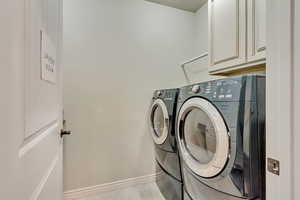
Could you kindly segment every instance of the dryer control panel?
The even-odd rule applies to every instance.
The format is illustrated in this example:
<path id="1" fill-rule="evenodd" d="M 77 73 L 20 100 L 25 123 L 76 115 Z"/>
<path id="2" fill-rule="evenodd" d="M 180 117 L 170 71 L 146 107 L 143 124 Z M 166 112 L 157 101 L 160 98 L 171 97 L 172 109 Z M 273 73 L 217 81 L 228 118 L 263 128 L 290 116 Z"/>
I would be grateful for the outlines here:
<path id="1" fill-rule="evenodd" d="M 248 83 L 249 84 L 253 84 L 253 81 L 250 80 L 254 77 L 249 75 L 250 76 L 242 76 L 211 81 L 187 86 L 183 88 L 180 92 L 179 97 L 179 101 L 181 101 L 181 97 L 185 96 L 184 100 L 188 96 L 192 97 L 193 96 L 200 96 L 204 98 L 206 98 L 212 101 L 252 101 L 250 100 L 254 98 L 251 96 L 246 96 L 251 94 L 251 92 L 246 90 L 242 90 L 242 88 L 252 88 L 250 87 L 246 87 Z"/>

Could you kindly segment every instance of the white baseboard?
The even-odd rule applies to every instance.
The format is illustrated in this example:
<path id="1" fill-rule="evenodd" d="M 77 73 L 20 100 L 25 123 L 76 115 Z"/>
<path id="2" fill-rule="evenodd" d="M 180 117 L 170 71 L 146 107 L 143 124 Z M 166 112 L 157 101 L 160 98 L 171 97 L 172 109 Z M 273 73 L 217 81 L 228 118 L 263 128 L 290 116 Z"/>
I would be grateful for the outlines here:
<path id="1" fill-rule="evenodd" d="M 64 200 L 76 200 L 87 197 L 88 196 L 100 194 L 104 192 L 108 192 L 122 189 L 130 187 L 141 184 L 153 183 L 160 174 L 159 172 L 159 174 L 155 174 L 149 175 L 133 178 L 131 178 L 110 183 L 103 184 L 89 187 L 81 188 L 64 192 Z"/>

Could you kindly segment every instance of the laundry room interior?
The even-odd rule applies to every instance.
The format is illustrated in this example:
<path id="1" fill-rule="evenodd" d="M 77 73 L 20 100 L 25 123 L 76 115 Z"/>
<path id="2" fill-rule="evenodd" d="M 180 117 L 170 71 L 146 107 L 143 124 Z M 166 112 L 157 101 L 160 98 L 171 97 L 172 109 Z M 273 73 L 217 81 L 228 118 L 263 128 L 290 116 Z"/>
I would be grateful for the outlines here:
<path id="1" fill-rule="evenodd" d="M 206 0 L 171 1 L 161 0 L 146 1 L 138 0 L 115 1 L 107 0 L 64 0 L 64 49 L 63 53 L 64 61 L 64 99 L 64 115 L 67 128 L 72 131 L 72 135 L 64 140 L 64 187 L 67 197 L 72 197 L 76 192 L 78 188 L 100 187 L 106 184 L 136 178 L 136 181 L 146 179 L 157 179 L 156 175 L 164 170 L 182 184 L 180 170 L 172 166 L 175 159 L 162 151 L 160 156 L 156 155 L 158 150 L 155 150 L 148 123 L 149 108 L 154 91 L 172 88 L 180 88 L 187 85 L 243 74 L 265 75 L 265 31 L 264 27 L 265 1 L 256 5 L 262 7 L 256 10 L 258 19 L 258 40 L 254 44 L 262 48 L 262 52 L 257 52 L 253 49 L 254 62 L 247 63 L 246 54 L 250 53 L 244 43 L 238 58 L 230 58 L 236 49 L 234 45 L 237 41 L 233 38 L 236 30 L 232 20 L 227 23 L 228 27 L 216 27 L 220 33 L 215 33 L 216 41 L 225 40 L 222 44 L 215 44 L 218 49 L 212 52 L 230 61 L 221 63 L 222 67 L 218 72 L 211 71 L 219 65 L 209 67 L 209 29 L 209 6 Z M 167 199 L 171 200 L 182 199 L 181 188 L 162 176 L 163 181 L 158 181 L 158 190 L 149 189 L 150 198 L 144 187 L 141 193 L 137 188 L 133 194 L 120 191 L 119 197 L 111 197 L 113 199 L 143 199 L 143 194 L 145 199 Z M 234 17 L 234 13 L 228 16 L 224 12 L 231 12 L 239 4 L 246 4 L 233 1 L 217 1 L 216 11 L 227 17 L 224 22 L 216 21 L 217 25 L 222 26 Z M 202 198 L 195 196 L 193 200 L 218 199 L 215 191 L 210 197 Z M 164 122 L 154 119 L 158 126 L 163 126 Z M 158 198 L 157 191 L 162 191 L 163 198 Z M 103 197 L 99 194 L 98 199 L 111 199 L 108 197 Z M 246 198 L 247 193 L 243 196 L 241 189 L 240 197 Z M 156 169 L 157 161 L 162 169 Z M 245 32 L 247 27 L 242 27 L 241 31 Z M 256 1 L 248 1 L 249 6 Z M 222 20 L 218 14 L 215 19 Z M 195 135 L 195 140 L 202 140 Z M 245 42 L 247 38 L 240 38 Z M 226 50 L 226 46 L 233 48 Z M 118 192 L 112 191 L 115 196 Z M 168 138 L 163 143 L 168 143 Z M 154 186 L 150 182 L 149 187 Z M 229 9 L 224 11 L 218 9 Z M 195 116 L 200 117 L 196 112 Z"/>
<path id="2" fill-rule="evenodd" d="M 72 0 L 4 0 L 0 5 L 1 36 L 0 41 L 0 86 L 1 90 L 0 111 L 1 130 L 0 155 L 2 162 L 0 169 L 0 199 L 13 200 L 284 200 L 297 200 L 300 196 L 299 186 L 300 148 L 300 83 L 300 23 L 300 2 L 294 0 Z"/>
<path id="3" fill-rule="evenodd" d="M 170 156 L 152 140 L 151 120 L 158 124 L 154 131 L 165 128 L 158 126 L 166 126 L 164 119 L 148 119 L 156 104 L 151 100 L 157 91 L 164 93 L 164 89 L 179 88 L 198 83 L 245 75 L 266 76 L 266 1 L 218 1 L 194 0 L 182 1 L 152 0 L 148 1 L 134 0 L 119 1 L 75 0 L 64 0 L 64 75 L 69 78 L 64 78 L 64 114 L 67 128 L 72 131 L 72 135 L 64 140 L 64 187 L 66 199 L 82 195 L 82 188 L 86 189 L 88 194 L 96 199 L 156 199 L 177 200 L 181 199 L 204 200 L 227 200 L 243 198 L 254 199 L 265 199 L 264 192 L 251 194 L 251 188 L 247 192 L 246 184 L 259 185 L 265 189 L 259 182 L 251 183 L 246 181 L 247 172 L 239 177 L 242 181 L 228 183 L 224 181 L 218 184 L 236 184 L 235 190 L 230 187 L 208 191 L 188 191 L 200 186 L 196 184 L 190 188 L 185 187 L 182 169 L 180 171 L 179 160 Z M 108 184 L 125 186 L 115 190 L 113 186 L 106 192 L 101 192 Z M 175 144 L 175 158 L 180 153 Z M 201 141 L 201 137 L 194 136 L 197 144 Z M 265 156 L 262 147 L 255 147 Z M 175 127 L 169 132 L 169 134 L 175 134 Z M 219 195 L 220 191 L 231 195 Z M 235 113 L 235 107 L 228 112 Z M 202 118 L 195 112 L 195 117 Z M 242 173 L 239 168 L 235 173 Z M 178 117 L 175 113 L 172 120 Z M 164 147 L 170 138 L 167 137 Z M 181 182 L 176 187 L 176 181 Z M 238 15 L 234 12 L 238 9 Z M 170 126 L 174 123 L 170 120 Z M 254 137 L 258 133 L 252 133 Z"/>

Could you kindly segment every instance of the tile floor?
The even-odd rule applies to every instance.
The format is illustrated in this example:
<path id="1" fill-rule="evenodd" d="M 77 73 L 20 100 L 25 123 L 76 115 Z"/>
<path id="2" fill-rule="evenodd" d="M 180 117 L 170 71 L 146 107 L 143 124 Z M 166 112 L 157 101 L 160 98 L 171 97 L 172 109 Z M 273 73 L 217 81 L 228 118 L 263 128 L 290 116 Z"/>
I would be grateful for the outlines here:
<path id="1" fill-rule="evenodd" d="M 160 192 L 156 184 L 155 183 L 151 183 L 149 184 L 137 185 L 137 186 L 126 188 L 120 190 L 109 192 L 104 193 L 99 195 L 81 199 L 82 200 L 164 200 L 164 198 Z"/>

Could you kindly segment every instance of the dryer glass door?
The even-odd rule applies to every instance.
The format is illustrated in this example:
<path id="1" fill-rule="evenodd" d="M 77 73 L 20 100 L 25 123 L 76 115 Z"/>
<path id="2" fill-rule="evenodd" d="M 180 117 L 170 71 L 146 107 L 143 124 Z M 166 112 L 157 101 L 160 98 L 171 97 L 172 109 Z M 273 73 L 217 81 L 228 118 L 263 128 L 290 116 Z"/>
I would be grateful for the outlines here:
<path id="1" fill-rule="evenodd" d="M 202 110 L 198 108 L 193 108 L 186 116 L 183 129 L 184 133 L 184 140 L 186 148 L 193 157 L 197 161 L 202 164 L 208 164 L 213 158 L 216 152 L 216 134 L 215 129 L 212 122 L 207 114 Z"/>
<path id="2" fill-rule="evenodd" d="M 182 154 L 183 160 L 185 163 L 193 172 L 202 177 L 209 178 L 216 176 L 223 170 L 227 162 L 229 155 L 229 135 L 224 120 L 216 108 L 207 100 L 200 98 L 192 98 L 183 104 L 180 110 L 179 115 L 177 138 L 179 142 L 179 147 Z"/>
<path id="3" fill-rule="evenodd" d="M 149 124 L 153 139 L 156 144 L 163 144 L 167 138 L 168 137 L 169 125 L 169 117 L 166 105 L 165 104 L 161 99 L 157 99 L 152 105 L 150 110 L 149 119 Z"/>

